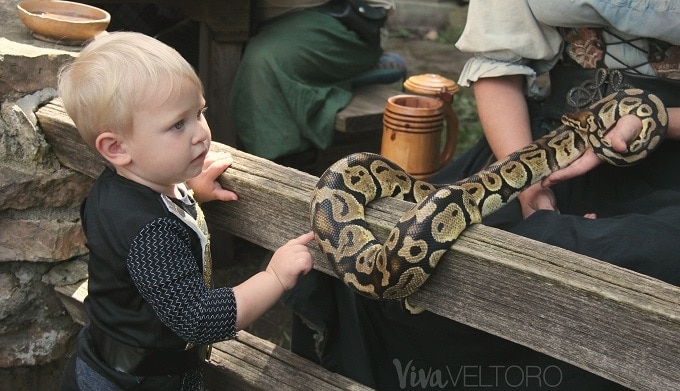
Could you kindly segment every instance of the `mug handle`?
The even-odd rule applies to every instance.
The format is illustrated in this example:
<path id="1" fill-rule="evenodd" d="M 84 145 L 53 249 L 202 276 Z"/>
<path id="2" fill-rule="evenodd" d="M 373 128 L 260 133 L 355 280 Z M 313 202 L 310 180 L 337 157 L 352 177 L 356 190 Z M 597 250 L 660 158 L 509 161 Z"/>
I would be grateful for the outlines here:
<path id="1" fill-rule="evenodd" d="M 438 98 L 444 102 L 444 115 L 446 123 L 446 142 L 439 160 L 440 164 L 440 168 L 449 163 L 453 157 L 457 148 L 458 140 L 459 120 L 451 105 L 453 101 L 453 95 L 444 88 L 437 95 Z"/>

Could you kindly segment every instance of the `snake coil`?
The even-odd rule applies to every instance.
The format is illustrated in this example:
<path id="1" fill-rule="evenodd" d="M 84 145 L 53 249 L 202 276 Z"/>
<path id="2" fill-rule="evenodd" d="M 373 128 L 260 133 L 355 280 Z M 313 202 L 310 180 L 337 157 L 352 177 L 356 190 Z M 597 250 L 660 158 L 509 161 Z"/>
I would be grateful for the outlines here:
<path id="1" fill-rule="evenodd" d="M 360 153 L 350 155 L 336 162 L 322 174 L 313 192 L 310 208 L 311 223 L 317 242 L 340 279 L 360 294 L 375 299 L 404 299 L 420 288 L 435 269 L 440 259 L 464 230 L 505 205 L 522 191 L 557 170 L 567 166 L 581 156 L 589 145 L 603 161 L 619 166 L 636 164 L 654 150 L 664 138 L 668 122 L 667 112 L 660 99 L 639 89 L 626 89 L 614 93 L 591 105 L 587 110 L 563 116 L 561 125 L 550 133 L 472 176 L 452 184 L 440 187 L 415 179 L 393 163 L 376 154 Z M 372 201 L 384 197 L 398 198 L 416 203 L 392 229 L 384 243 L 379 243 L 369 229 L 364 214 L 365 206 Z M 642 120 L 642 131 L 623 154 L 616 152 L 604 137 L 618 119 L 627 114 L 634 114 Z"/>

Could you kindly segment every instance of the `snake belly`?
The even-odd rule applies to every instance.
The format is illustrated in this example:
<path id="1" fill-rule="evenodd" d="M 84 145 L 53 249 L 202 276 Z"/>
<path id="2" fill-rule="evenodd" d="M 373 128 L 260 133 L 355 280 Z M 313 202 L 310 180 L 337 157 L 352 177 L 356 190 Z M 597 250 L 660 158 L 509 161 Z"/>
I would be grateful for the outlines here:
<path id="1" fill-rule="evenodd" d="M 589 145 L 603 161 L 620 166 L 636 164 L 657 147 L 665 135 L 668 121 L 666 109 L 657 97 L 638 89 L 628 89 L 613 93 L 580 112 L 563 116 L 562 125 L 543 137 L 469 177 L 450 185 L 437 186 L 415 179 L 395 164 L 379 155 L 370 153 L 356 153 L 337 161 L 322 174 L 313 192 L 310 207 L 311 226 L 318 244 L 339 278 L 359 294 L 375 299 L 404 299 L 419 289 L 433 272 L 441 258 L 464 230 L 505 205 L 525 189 L 557 170 L 565 167 L 582 155 Z M 365 218 L 365 206 L 377 199 L 386 197 L 396 198 L 416 203 L 395 224 L 384 243 L 380 243 L 371 232 Z M 625 153 L 617 153 L 603 137 L 617 120 L 627 114 L 634 114 L 642 120 L 643 129 Z"/>

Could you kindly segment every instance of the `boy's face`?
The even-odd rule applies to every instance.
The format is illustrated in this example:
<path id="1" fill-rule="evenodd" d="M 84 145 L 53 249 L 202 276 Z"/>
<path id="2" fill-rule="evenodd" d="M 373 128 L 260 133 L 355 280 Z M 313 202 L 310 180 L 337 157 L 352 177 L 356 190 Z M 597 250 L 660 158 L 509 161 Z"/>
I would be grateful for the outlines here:
<path id="1" fill-rule="evenodd" d="M 186 79 L 173 89 L 167 99 L 163 96 L 149 99 L 134 112 L 132 132 L 123 141 L 126 150 L 131 158 L 130 163 L 125 166 L 125 176 L 131 175 L 136 178 L 129 178 L 145 185 L 161 193 L 174 195 L 175 185 L 197 176 L 201 172 L 205 157 L 210 147 L 211 135 L 209 127 L 204 116 L 205 101 L 199 88 Z"/>

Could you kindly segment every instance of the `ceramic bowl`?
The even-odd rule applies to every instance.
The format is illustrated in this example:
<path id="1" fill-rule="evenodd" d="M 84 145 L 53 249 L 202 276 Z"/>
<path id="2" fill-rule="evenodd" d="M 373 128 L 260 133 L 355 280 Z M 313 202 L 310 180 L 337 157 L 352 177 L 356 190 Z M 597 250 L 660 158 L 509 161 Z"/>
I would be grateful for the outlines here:
<path id="1" fill-rule="evenodd" d="M 102 9 L 88 5 L 69 1 L 62 1 L 30 0 L 20 2 L 17 6 L 17 11 L 21 20 L 32 32 L 35 37 L 43 40 L 65 44 L 78 44 L 88 40 L 105 31 L 110 22 L 110 14 Z"/>

